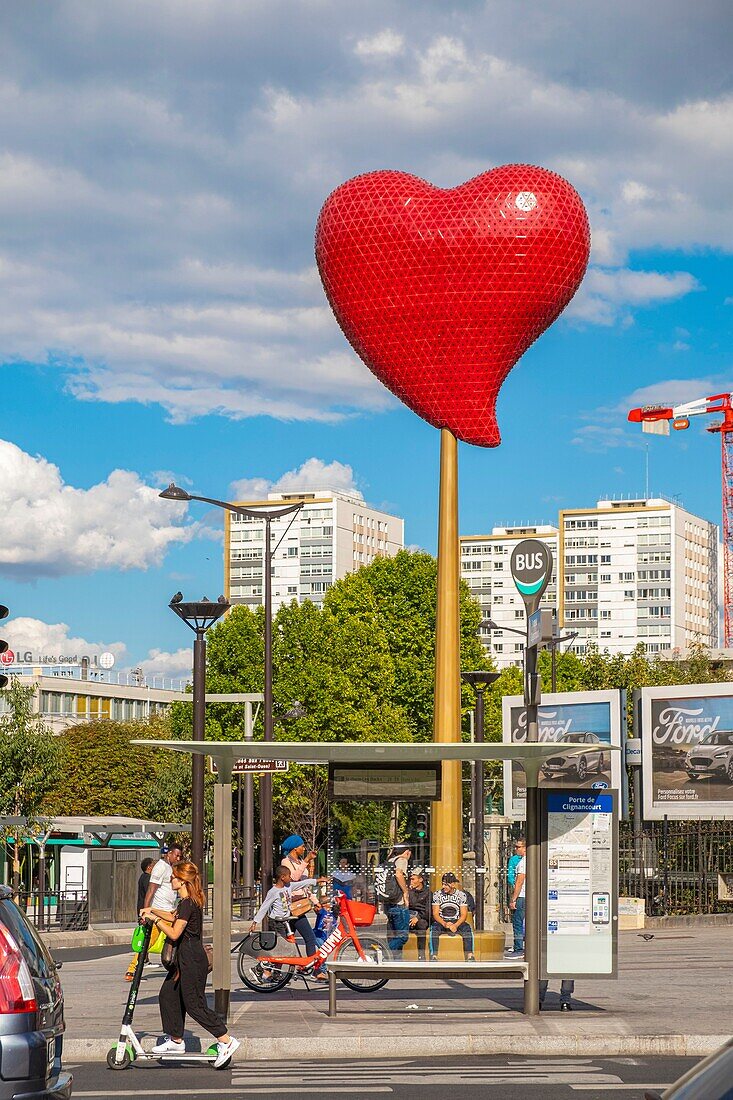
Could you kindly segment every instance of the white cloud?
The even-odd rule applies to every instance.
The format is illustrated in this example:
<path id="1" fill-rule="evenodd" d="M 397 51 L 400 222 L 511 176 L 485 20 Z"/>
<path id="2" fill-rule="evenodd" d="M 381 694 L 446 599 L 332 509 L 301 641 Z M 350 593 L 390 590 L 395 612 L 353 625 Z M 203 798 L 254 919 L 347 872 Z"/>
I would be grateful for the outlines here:
<path id="1" fill-rule="evenodd" d="M 567 175 L 582 193 L 592 218 L 594 272 L 574 305 L 575 316 L 596 324 L 626 323 L 635 310 L 674 300 L 693 289 L 688 274 L 628 271 L 630 250 L 733 248 L 733 97 L 728 90 L 730 24 L 726 4 L 702 0 L 702 13 L 677 0 L 661 21 L 654 6 L 619 0 L 599 17 L 595 5 L 569 0 L 509 0 L 505 3 L 448 5 L 426 0 L 420 15 L 393 0 L 357 7 L 333 0 L 295 5 L 284 0 L 177 5 L 168 0 L 106 0 L 91 19 L 77 0 L 58 0 L 53 6 L 26 5 L 4 19 L 0 84 L 0 220 L 11 227 L 0 254 L 0 361 L 46 363 L 62 372 L 79 400 L 157 403 L 177 422 L 207 413 L 332 421 L 357 411 L 389 409 L 393 400 L 351 354 L 326 307 L 312 262 L 313 228 L 324 196 L 347 176 L 385 166 L 408 169 L 447 187 L 494 165 L 529 158 Z"/>
<path id="2" fill-rule="evenodd" d="M 126 647 L 123 642 L 110 642 L 90 641 L 82 637 L 71 635 L 69 626 L 65 623 L 48 623 L 38 619 L 27 617 L 16 617 L 3 624 L 3 635 L 7 640 L 11 649 L 15 651 L 30 651 L 35 655 L 41 654 L 69 656 L 80 655 L 98 656 L 105 651 L 114 654 L 117 667 L 125 659 Z"/>
<path id="3" fill-rule="evenodd" d="M 111 652 L 115 658 L 115 664 L 110 673 L 114 681 L 119 675 L 123 683 L 134 668 L 141 668 L 150 684 L 156 679 L 189 681 L 192 671 L 192 647 L 183 647 L 175 652 L 168 652 L 155 648 L 149 650 L 147 657 L 133 665 L 125 643 L 118 641 L 106 642 L 89 640 L 72 634 L 67 623 L 50 623 L 30 617 L 16 617 L 3 624 L 3 636 L 8 640 L 10 649 L 18 653 L 29 651 L 34 655 L 73 656 L 98 656 L 104 652 Z"/>
<path id="4" fill-rule="evenodd" d="M 624 428 L 608 424 L 590 424 L 577 428 L 571 441 L 572 444 L 592 453 L 601 453 L 610 449 L 625 448 L 638 449 L 641 445 L 638 439 L 632 436 L 629 431 Z"/>
<path id="5" fill-rule="evenodd" d="M 160 501 L 157 489 L 145 484 L 135 472 L 117 469 L 111 472 L 107 479 L 87 489 L 76 488 L 65 483 L 58 468 L 41 456 L 31 456 L 11 442 L 0 440 L 0 511 L 3 521 L 0 531 L 0 573 L 22 580 L 31 580 L 39 576 L 58 576 L 107 569 L 146 569 L 161 562 L 172 545 L 186 543 L 198 535 L 209 534 L 198 523 L 186 523 L 186 504 Z"/>
<path id="6" fill-rule="evenodd" d="M 567 316 L 595 324 L 610 325 L 634 308 L 648 307 L 676 300 L 701 287 L 693 275 L 685 272 L 666 273 L 625 269 L 606 269 L 591 266 L 578 293 L 567 309 Z"/>
<path id="7" fill-rule="evenodd" d="M 362 59 L 369 60 L 391 58 L 404 53 L 404 37 L 391 29 L 387 28 L 377 33 L 358 40 L 354 49 L 355 54 Z"/>
<path id="8" fill-rule="evenodd" d="M 233 482 L 230 488 L 234 498 L 241 501 L 262 499 L 270 492 L 291 492 L 324 489 L 336 490 L 362 496 L 356 485 L 354 472 L 351 466 L 335 460 L 329 463 L 315 457 L 310 457 L 298 468 L 288 471 L 273 481 L 262 477 L 246 478 Z"/>
<path id="9" fill-rule="evenodd" d="M 169 652 L 154 648 L 149 651 L 148 657 L 138 663 L 137 667 L 141 668 L 146 677 L 148 682 L 152 684 L 155 678 L 160 677 L 188 681 L 192 675 L 192 649 L 184 647 L 174 652 Z"/>

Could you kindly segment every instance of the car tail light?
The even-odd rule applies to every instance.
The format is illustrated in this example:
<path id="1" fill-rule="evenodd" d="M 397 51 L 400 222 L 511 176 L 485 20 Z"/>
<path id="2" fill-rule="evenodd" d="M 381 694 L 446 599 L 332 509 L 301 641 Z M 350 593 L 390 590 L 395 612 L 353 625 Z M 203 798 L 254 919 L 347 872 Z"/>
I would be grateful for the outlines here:
<path id="1" fill-rule="evenodd" d="M 0 924 L 0 1013 L 19 1013 L 36 1011 L 37 1003 L 31 974 L 17 944 L 6 928 Z"/>

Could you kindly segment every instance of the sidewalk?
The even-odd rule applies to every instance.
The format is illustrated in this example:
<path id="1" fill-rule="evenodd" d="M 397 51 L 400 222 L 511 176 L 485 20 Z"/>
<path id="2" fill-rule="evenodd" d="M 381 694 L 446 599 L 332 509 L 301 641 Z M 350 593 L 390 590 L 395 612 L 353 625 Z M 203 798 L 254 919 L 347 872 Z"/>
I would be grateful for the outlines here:
<path id="1" fill-rule="evenodd" d="M 340 986 L 338 1018 L 328 1020 L 326 989 L 306 989 L 295 982 L 279 993 L 265 996 L 243 990 L 233 965 L 230 1027 L 243 1040 L 240 1060 L 384 1057 L 404 1053 L 406 1038 L 412 1050 L 431 1054 L 636 1055 L 705 1055 L 729 1038 L 733 927 L 660 930 L 647 942 L 636 932 L 620 933 L 618 980 L 576 982 L 575 1012 L 567 1014 L 557 1012 L 557 993 L 549 992 L 546 1009 L 535 1019 L 522 1016 L 522 984 L 511 982 L 405 980 L 393 983 L 374 994 L 355 994 Z M 122 978 L 128 960 L 123 954 L 90 961 L 67 963 L 61 973 L 66 999 L 66 1061 L 101 1060 L 117 1036 L 128 988 Z M 140 1034 L 159 1035 L 157 996 L 163 971 L 147 969 L 136 1008 L 135 1027 Z"/>

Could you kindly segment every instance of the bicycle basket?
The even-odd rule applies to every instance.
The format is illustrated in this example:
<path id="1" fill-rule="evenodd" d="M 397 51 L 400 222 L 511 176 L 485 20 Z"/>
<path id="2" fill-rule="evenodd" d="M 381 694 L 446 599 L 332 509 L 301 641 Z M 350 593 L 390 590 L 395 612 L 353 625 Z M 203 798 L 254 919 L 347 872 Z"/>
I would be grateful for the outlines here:
<path id="1" fill-rule="evenodd" d="M 369 904 L 345 898 L 344 903 L 352 922 L 355 927 L 365 927 L 370 926 L 373 922 L 377 912 L 377 908 Z"/>

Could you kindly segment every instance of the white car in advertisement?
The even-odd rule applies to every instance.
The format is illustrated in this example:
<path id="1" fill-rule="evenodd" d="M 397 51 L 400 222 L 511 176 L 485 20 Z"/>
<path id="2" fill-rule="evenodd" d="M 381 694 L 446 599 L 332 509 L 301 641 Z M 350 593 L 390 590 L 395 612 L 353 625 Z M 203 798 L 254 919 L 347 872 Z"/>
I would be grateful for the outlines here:
<path id="1" fill-rule="evenodd" d="M 604 743 L 597 734 L 590 732 L 577 732 L 566 734 L 563 741 L 586 745 L 588 750 L 577 754 L 563 754 L 560 749 L 557 755 L 547 759 L 542 769 L 543 775 L 547 778 L 560 774 L 574 772 L 580 782 L 584 781 L 590 772 L 603 773 L 610 754 L 606 754 Z"/>
<path id="2" fill-rule="evenodd" d="M 690 780 L 722 774 L 733 784 L 733 731 L 715 731 L 704 736 L 695 747 L 690 749 L 685 758 L 684 766 Z"/>

